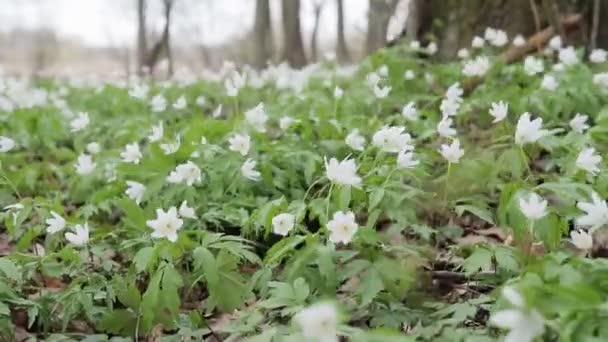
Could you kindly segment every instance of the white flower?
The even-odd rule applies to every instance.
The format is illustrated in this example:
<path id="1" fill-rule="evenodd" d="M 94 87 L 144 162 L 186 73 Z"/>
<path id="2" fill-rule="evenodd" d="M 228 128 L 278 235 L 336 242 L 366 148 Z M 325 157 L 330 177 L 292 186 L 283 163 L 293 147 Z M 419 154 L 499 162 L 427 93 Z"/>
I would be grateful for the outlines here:
<path id="1" fill-rule="evenodd" d="M 555 36 L 549 40 L 549 48 L 553 50 L 557 50 L 561 49 L 562 45 L 562 41 L 560 36 Z"/>
<path id="2" fill-rule="evenodd" d="M 137 164 L 139 163 L 141 158 L 142 158 L 142 153 L 140 152 L 139 145 L 136 143 L 126 144 L 124 151 L 120 153 L 120 156 L 124 162 L 133 163 L 133 164 Z"/>
<path id="3" fill-rule="evenodd" d="M 378 83 L 381 79 L 381 77 L 375 72 L 370 72 L 366 77 L 366 81 L 368 85 L 370 88 L 374 88 Z"/>
<path id="4" fill-rule="evenodd" d="M 593 239 L 592 234 L 589 233 L 584 231 L 578 230 L 574 230 L 570 232 L 571 241 L 575 247 L 581 250 L 586 251 L 590 250 L 593 246 Z"/>
<path id="5" fill-rule="evenodd" d="M 195 102 L 197 105 L 202 107 L 203 106 L 206 104 L 206 98 L 204 96 L 200 95 L 195 100 Z"/>
<path id="6" fill-rule="evenodd" d="M 156 220 L 147 220 L 146 225 L 154 230 L 151 235 L 154 238 L 166 238 L 170 241 L 173 242 L 177 241 L 178 236 L 177 231 L 181 228 L 183 224 L 183 220 L 178 217 L 177 209 L 175 207 L 171 207 L 166 213 L 161 208 L 156 209 Z"/>
<path id="7" fill-rule="evenodd" d="M 137 99 L 142 100 L 146 98 L 149 90 L 149 87 L 145 84 L 140 85 L 136 84 L 128 91 L 129 96 Z"/>
<path id="8" fill-rule="evenodd" d="M 273 233 L 278 235 L 285 236 L 294 228 L 295 222 L 295 215 L 288 213 L 282 213 L 273 217 L 272 221 L 273 229 Z"/>
<path id="9" fill-rule="evenodd" d="M 593 83 L 603 88 L 604 89 L 608 89 L 608 72 L 603 72 L 605 73 L 599 73 L 593 76 Z"/>
<path id="10" fill-rule="evenodd" d="M 9 151 L 13 149 L 16 145 L 14 140 L 8 137 L 2 136 L 0 136 L 0 153 L 4 153 Z"/>
<path id="11" fill-rule="evenodd" d="M 501 47 L 505 46 L 508 42 L 508 37 L 505 31 L 501 30 L 496 30 L 494 36 L 489 40 L 492 45 L 497 47 Z"/>
<path id="12" fill-rule="evenodd" d="M 169 176 L 167 177 L 167 181 L 171 183 L 184 183 L 190 186 L 196 183 L 200 183 L 202 178 L 200 168 L 192 162 L 188 160 L 188 162 L 178 165 L 175 170 L 170 172 Z"/>
<path id="13" fill-rule="evenodd" d="M 232 97 L 236 97 L 238 94 L 239 90 L 234 84 L 232 80 L 228 79 L 227 78 L 224 82 L 224 86 L 226 91 L 227 96 Z"/>
<path id="14" fill-rule="evenodd" d="M 142 184 L 138 182 L 132 181 L 126 181 L 127 187 L 125 193 L 130 199 L 134 201 L 139 205 L 142 200 L 146 187 Z"/>
<path id="15" fill-rule="evenodd" d="M 382 99 L 386 97 L 390 92 L 392 88 L 389 86 L 381 87 L 377 84 L 375 84 L 373 89 L 375 97 L 379 99 Z"/>
<path id="16" fill-rule="evenodd" d="M 157 112 L 162 112 L 166 109 L 167 103 L 166 99 L 164 98 L 162 94 L 156 94 L 151 100 L 150 104 L 152 108 L 152 111 Z"/>
<path id="17" fill-rule="evenodd" d="M 404 132 L 405 128 L 404 127 L 392 126 L 393 127 L 384 126 L 378 131 L 373 135 L 372 140 L 373 145 L 379 147 L 382 151 L 390 153 L 397 153 L 403 150 L 407 150 L 412 149 L 412 145 L 410 145 L 412 139 L 410 135 Z"/>
<path id="18" fill-rule="evenodd" d="M 586 123 L 588 119 L 588 116 L 577 113 L 573 119 L 569 122 L 569 124 L 573 131 L 577 132 L 582 134 L 585 130 L 589 128 L 589 125 Z"/>
<path id="19" fill-rule="evenodd" d="M 235 134 L 235 135 L 229 138 L 229 149 L 232 151 L 238 152 L 239 153 L 243 156 L 247 155 L 249 151 L 251 143 L 250 138 L 250 136 L 245 134 Z"/>
<path id="20" fill-rule="evenodd" d="M 355 217 L 352 211 L 345 212 L 339 211 L 334 213 L 333 217 L 327 224 L 328 231 L 330 232 L 329 240 L 334 243 L 338 243 L 347 244 L 351 242 L 354 236 L 358 229 L 358 225 L 355 221 Z"/>
<path id="21" fill-rule="evenodd" d="M 495 39 L 497 32 L 497 30 L 493 28 L 489 27 L 487 27 L 484 31 L 484 36 L 483 38 L 488 41 Z"/>
<path id="22" fill-rule="evenodd" d="M 531 121 L 530 113 L 527 112 L 521 115 L 517 123 L 515 137 L 515 144 L 522 145 L 536 142 L 540 138 L 548 134 L 548 131 L 541 128 L 542 126 L 542 118 L 536 118 L 535 120 Z"/>
<path id="23" fill-rule="evenodd" d="M 334 306 L 328 303 L 319 303 L 304 309 L 294 316 L 295 322 L 299 325 L 306 340 L 312 342 L 338 342 L 339 340 L 337 334 L 338 314 Z"/>
<path id="24" fill-rule="evenodd" d="M 469 58 L 470 54 L 468 49 L 464 48 L 462 48 L 458 50 L 457 55 L 459 58 L 464 59 Z"/>
<path id="25" fill-rule="evenodd" d="M 524 306 L 524 300 L 516 291 L 506 286 L 503 290 L 503 296 L 510 301 L 515 308 L 499 311 L 492 315 L 489 321 L 491 324 L 501 328 L 510 330 L 505 338 L 504 342 L 532 342 L 536 337 L 541 335 L 544 331 L 544 320 L 541 314 L 536 310 L 527 310 Z"/>
<path id="26" fill-rule="evenodd" d="M 451 145 L 443 144 L 441 146 L 440 152 L 443 157 L 450 163 L 459 163 L 460 158 L 464 155 L 464 150 L 460 148 L 460 141 L 456 138 Z"/>
<path id="27" fill-rule="evenodd" d="M 334 98 L 339 99 L 343 97 L 344 92 L 340 87 L 336 86 L 333 93 L 334 97 Z"/>
<path id="28" fill-rule="evenodd" d="M 557 72 L 560 72 L 565 70 L 565 65 L 562 63 L 555 63 L 554 65 L 553 63 L 552 69 Z"/>
<path id="29" fill-rule="evenodd" d="M 255 169 L 257 164 L 257 162 L 249 157 L 242 165 L 241 168 L 241 172 L 244 177 L 251 180 L 256 181 L 262 180 L 261 179 L 261 173 Z"/>
<path id="30" fill-rule="evenodd" d="M 600 49 L 595 49 L 590 53 L 589 58 L 590 61 L 597 64 L 606 62 L 608 58 L 608 54 L 606 50 Z"/>
<path id="31" fill-rule="evenodd" d="M 447 89 L 445 94 L 445 98 L 451 101 L 458 102 L 458 103 L 462 102 L 462 98 L 464 91 L 460 86 L 458 82 L 453 84 Z"/>
<path id="32" fill-rule="evenodd" d="M 75 227 L 75 233 L 69 232 L 65 232 L 65 238 L 71 243 L 77 246 L 82 246 L 88 243 L 89 239 L 89 231 L 88 222 L 83 225 L 77 224 Z"/>
<path id="33" fill-rule="evenodd" d="M 419 41 L 418 40 L 414 40 L 410 42 L 409 47 L 414 50 L 416 50 L 420 49 L 421 46 Z"/>
<path id="34" fill-rule="evenodd" d="M 404 72 L 404 78 L 407 80 L 413 80 L 415 78 L 415 74 L 413 70 L 409 70 L 409 69 Z"/>
<path id="35" fill-rule="evenodd" d="M 528 75 L 532 76 L 543 72 L 544 70 L 544 66 L 543 61 L 542 59 L 531 56 L 527 56 L 524 61 L 524 72 Z"/>
<path id="36" fill-rule="evenodd" d="M 484 39 L 478 36 L 475 36 L 472 41 L 471 45 L 472 47 L 477 49 L 482 48 L 485 44 L 485 43 Z"/>
<path id="37" fill-rule="evenodd" d="M 455 99 L 446 98 L 444 99 L 443 99 L 440 105 L 440 109 L 442 113 L 442 116 L 446 117 L 453 116 L 457 115 L 460 107 L 461 102 L 459 98 Z"/>
<path id="38" fill-rule="evenodd" d="M 279 126 L 282 130 L 286 130 L 294 124 L 297 121 L 292 118 L 288 116 L 284 116 L 280 118 L 279 122 Z"/>
<path id="39" fill-rule="evenodd" d="M 160 144 L 160 147 L 163 151 L 165 155 L 169 155 L 174 153 L 178 151 L 181 145 L 181 136 L 177 134 L 175 141 L 168 143 L 164 143 Z"/>
<path id="40" fill-rule="evenodd" d="M 177 110 L 181 110 L 186 108 L 187 106 L 187 101 L 183 95 L 182 95 L 173 103 L 172 107 Z"/>
<path id="41" fill-rule="evenodd" d="M 426 51 L 429 55 L 433 55 L 438 51 L 438 47 L 436 43 L 435 42 L 431 42 L 427 45 L 426 50 Z"/>
<path id="42" fill-rule="evenodd" d="M 388 77 L 389 70 L 387 65 L 386 64 L 382 64 L 384 65 L 379 66 L 377 70 L 377 72 L 380 76 L 385 78 Z"/>
<path id="43" fill-rule="evenodd" d="M 76 118 L 75 118 L 70 122 L 71 132 L 77 132 L 85 128 L 89 125 L 90 121 L 89 118 L 89 114 L 86 112 L 79 112 Z"/>
<path id="44" fill-rule="evenodd" d="M 361 183 L 361 177 L 359 177 L 357 173 L 357 169 L 355 161 L 351 159 L 346 159 L 342 161 L 339 161 L 335 158 L 331 158 L 328 163 L 326 158 L 325 161 L 326 175 L 329 180 L 334 183 L 341 185 L 348 185 L 358 187 Z"/>
<path id="45" fill-rule="evenodd" d="M 266 113 L 263 102 L 259 104 L 253 108 L 246 111 L 245 116 L 246 121 L 257 131 L 262 133 L 266 131 L 265 124 L 268 119 L 268 115 Z"/>
<path id="46" fill-rule="evenodd" d="M 491 104 L 491 109 L 489 110 L 489 114 L 494 117 L 493 123 L 496 123 L 501 121 L 505 119 L 508 113 L 508 104 L 502 101 L 498 101 L 500 102 L 495 102 Z"/>
<path id="47" fill-rule="evenodd" d="M 354 150 L 359 151 L 363 151 L 366 140 L 365 142 L 365 137 L 364 137 L 360 134 L 358 129 L 355 129 L 349 133 L 345 139 L 345 143 L 351 148 Z"/>
<path id="48" fill-rule="evenodd" d="M 401 113 L 404 118 L 408 120 L 414 121 L 418 119 L 419 114 L 415 104 L 412 100 L 412 102 L 407 103 L 402 109 Z"/>
<path id="49" fill-rule="evenodd" d="M 46 219 L 46 224 L 48 225 L 46 229 L 47 233 L 52 234 L 56 233 L 64 229 L 66 225 L 66 223 L 65 219 L 56 213 L 52 211 L 50 212 L 52 216 L 52 218 Z"/>
<path id="50" fill-rule="evenodd" d="M 526 43 L 526 41 L 524 37 L 520 34 L 516 36 L 515 37 L 512 42 L 514 46 L 519 47 L 521 47 L 525 45 Z"/>
<path id="51" fill-rule="evenodd" d="M 528 195 L 527 201 L 524 197 L 519 199 L 519 206 L 521 211 L 528 219 L 533 220 L 538 220 L 544 217 L 548 214 L 547 209 L 547 201 L 540 196 L 533 192 Z"/>
<path id="52" fill-rule="evenodd" d="M 414 160 L 414 155 L 412 151 L 408 151 L 404 150 L 404 151 L 399 152 L 397 159 L 397 165 L 401 168 L 412 168 L 418 165 L 419 161 L 418 160 Z"/>
<path id="53" fill-rule="evenodd" d="M 81 153 L 78 158 L 75 166 L 76 172 L 80 175 L 87 175 L 91 174 L 94 170 L 96 166 L 92 159 L 92 156 L 87 154 Z"/>
<path id="54" fill-rule="evenodd" d="M 553 91 L 557 89 L 558 85 L 559 85 L 557 80 L 554 76 L 550 75 L 545 75 L 542 80 L 541 85 L 542 88 L 547 90 L 549 91 Z"/>
<path id="55" fill-rule="evenodd" d="M 576 162 L 576 166 L 581 169 L 586 171 L 594 175 L 600 172 L 599 164 L 603 161 L 601 156 L 596 154 L 596 150 L 592 147 L 589 147 L 582 150 L 577 157 Z"/>
<path id="56" fill-rule="evenodd" d="M 223 108 L 223 104 L 221 104 L 216 107 L 212 113 L 212 117 L 215 118 L 216 118 L 220 117 Z"/>
<path id="57" fill-rule="evenodd" d="M 196 219 L 196 217 L 195 210 L 191 207 L 189 207 L 187 201 L 184 200 L 181 204 L 178 210 L 178 213 L 180 217 L 192 219 Z"/>
<path id="58" fill-rule="evenodd" d="M 569 46 L 571 47 L 564 48 L 559 50 L 558 59 L 559 57 L 560 62 L 567 66 L 570 66 L 578 63 L 578 57 L 574 48 L 575 47 Z"/>
<path id="59" fill-rule="evenodd" d="M 608 223 L 608 207 L 606 203 L 595 191 L 592 195 L 592 202 L 577 202 L 577 208 L 585 212 L 585 214 L 577 218 L 575 222 L 577 226 L 584 227 L 588 227 L 594 229 L 604 225 Z"/>
<path id="60" fill-rule="evenodd" d="M 456 130 L 452 127 L 453 121 L 449 116 L 443 116 L 441 121 L 438 123 L 437 128 L 437 132 L 438 132 L 440 136 L 448 138 L 456 135 Z"/>
<path id="61" fill-rule="evenodd" d="M 152 131 L 148 137 L 149 142 L 153 143 L 162 139 L 164 135 L 164 132 L 163 125 L 162 121 L 159 121 L 158 125 L 152 127 Z"/>
<path id="62" fill-rule="evenodd" d="M 92 142 L 86 145 L 86 149 L 88 153 L 93 155 L 99 153 L 101 149 L 100 144 L 96 142 Z"/>

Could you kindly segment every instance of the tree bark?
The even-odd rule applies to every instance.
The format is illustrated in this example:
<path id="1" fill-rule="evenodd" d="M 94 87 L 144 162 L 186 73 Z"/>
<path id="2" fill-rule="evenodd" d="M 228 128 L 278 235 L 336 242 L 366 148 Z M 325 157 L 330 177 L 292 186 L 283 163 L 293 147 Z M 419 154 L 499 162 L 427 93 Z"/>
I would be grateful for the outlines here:
<path id="1" fill-rule="evenodd" d="M 310 60 L 313 62 L 317 61 L 318 57 L 318 36 L 320 20 L 320 17 L 324 3 L 321 1 L 315 3 L 313 8 L 314 12 L 314 20 L 313 33 L 312 31 L 310 46 L 311 56 Z"/>
<path id="2" fill-rule="evenodd" d="M 254 26 L 255 54 L 254 59 L 254 65 L 259 68 L 265 67 L 268 61 L 272 60 L 274 46 L 273 45 L 269 0 L 257 0 L 256 2 Z"/>
<path id="3" fill-rule="evenodd" d="M 282 0 L 282 17 L 284 33 L 283 38 L 283 60 L 285 60 L 293 67 L 303 67 L 306 63 L 306 58 L 303 45 L 300 24 L 300 0 Z"/>
<path id="4" fill-rule="evenodd" d="M 344 5 L 343 0 L 337 0 L 337 58 L 339 62 L 343 63 L 347 63 L 351 62 L 350 55 L 346 43 L 344 29 Z"/>
<path id="5" fill-rule="evenodd" d="M 398 2 L 397 0 L 369 0 L 368 19 L 368 27 L 366 41 L 366 50 L 369 55 L 376 50 L 385 46 L 387 41 L 387 34 L 388 24 L 391 17 Z"/>
<path id="6" fill-rule="evenodd" d="M 139 76 L 143 76 L 143 68 L 146 62 L 147 44 L 146 19 L 146 0 L 137 0 L 137 15 L 138 19 L 137 36 L 137 72 Z"/>

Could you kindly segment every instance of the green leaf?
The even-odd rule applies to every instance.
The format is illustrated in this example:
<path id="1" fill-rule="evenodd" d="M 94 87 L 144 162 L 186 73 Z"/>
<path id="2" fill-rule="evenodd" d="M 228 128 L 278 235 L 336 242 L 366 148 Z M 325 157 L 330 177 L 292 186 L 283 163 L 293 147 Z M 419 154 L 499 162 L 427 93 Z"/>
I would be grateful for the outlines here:
<path id="1" fill-rule="evenodd" d="M 479 272 L 480 270 L 485 271 L 490 270 L 492 266 L 493 253 L 488 249 L 483 247 L 477 246 L 473 253 L 467 258 L 463 262 L 462 266 L 464 270 L 467 274 L 471 274 Z"/>
<path id="2" fill-rule="evenodd" d="M 349 208 L 349 206 L 351 199 L 351 187 L 349 186 L 341 186 L 339 191 L 338 194 L 338 205 L 341 210 L 345 210 Z"/>
<path id="3" fill-rule="evenodd" d="M 21 280 L 21 272 L 20 272 L 18 267 L 12 261 L 7 258 L 3 257 L 4 258 L 0 258 L 0 272 L 1 272 L 8 278 L 12 280 L 17 282 Z"/>
<path id="4" fill-rule="evenodd" d="M 132 336 L 135 330 L 136 320 L 132 313 L 125 309 L 118 309 L 106 313 L 99 322 L 97 326 L 100 330 L 105 332 L 124 335 L 128 336 Z"/>
<path id="5" fill-rule="evenodd" d="M 149 266 L 151 261 L 154 254 L 154 247 L 144 247 L 137 252 L 134 257 L 134 262 L 137 273 L 140 273 L 146 270 Z"/>
<path id="6" fill-rule="evenodd" d="M 455 208 L 456 213 L 461 217 L 464 212 L 468 212 L 489 223 L 494 225 L 494 221 L 492 212 L 488 208 L 484 208 L 470 204 L 463 204 L 459 205 L 456 205 Z"/>
<path id="7" fill-rule="evenodd" d="M 360 296 L 361 300 L 360 306 L 365 306 L 371 303 L 376 296 L 384 289 L 384 284 L 381 276 L 377 270 L 372 265 L 368 270 L 364 272 L 360 279 L 360 283 L 357 289 L 356 294 Z"/>
<path id="8" fill-rule="evenodd" d="M 375 207 L 379 205 L 383 198 L 384 198 L 385 192 L 384 188 L 380 187 L 375 189 L 370 193 L 368 211 L 372 211 Z"/>

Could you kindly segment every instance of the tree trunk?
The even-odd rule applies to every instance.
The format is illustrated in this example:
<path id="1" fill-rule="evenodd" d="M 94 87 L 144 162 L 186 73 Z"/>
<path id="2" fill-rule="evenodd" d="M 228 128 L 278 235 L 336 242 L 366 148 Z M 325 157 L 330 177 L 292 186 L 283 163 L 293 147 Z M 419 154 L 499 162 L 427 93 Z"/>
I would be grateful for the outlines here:
<path id="1" fill-rule="evenodd" d="M 173 73 L 173 63 L 171 51 L 170 46 L 170 24 L 171 14 L 173 6 L 174 0 L 164 0 L 164 7 L 165 23 L 162 34 L 160 38 L 155 44 L 149 54 L 147 54 L 145 66 L 149 69 L 150 74 L 153 74 L 154 69 L 164 51 L 169 63 L 169 69 L 168 71 L 170 75 Z"/>
<path id="2" fill-rule="evenodd" d="M 282 0 L 282 19 L 284 32 L 283 41 L 283 59 L 287 61 L 292 67 L 303 67 L 306 63 L 306 57 L 304 51 L 300 26 L 300 0 Z"/>
<path id="3" fill-rule="evenodd" d="M 606 49 L 608 49 L 608 1 L 600 0 L 599 13 L 599 17 L 597 27 L 596 42 L 596 47 Z"/>
<path id="4" fill-rule="evenodd" d="M 139 76 L 143 76 L 143 68 L 146 62 L 147 44 L 146 21 L 146 0 L 137 0 L 137 15 L 138 19 L 137 36 L 137 72 Z"/>
<path id="5" fill-rule="evenodd" d="M 259 68 L 264 68 L 267 64 L 267 62 L 271 60 L 273 55 L 273 44 L 271 22 L 269 0 L 257 0 L 256 3 L 254 25 L 254 32 L 253 32 L 255 43 L 255 47 L 254 65 Z"/>
<path id="6" fill-rule="evenodd" d="M 313 62 L 316 62 L 318 58 L 318 36 L 321 12 L 323 7 L 323 2 L 316 2 L 314 5 L 314 23 L 310 46 L 311 56 L 310 60 Z"/>
<path id="7" fill-rule="evenodd" d="M 366 50 L 369 55 L 376 50 L 385 46 L 387 41 L 387 30 L 389 21 L 398 2 L 397 0 L 369 0 L 368 19 L 368 26 L 366 42 Z"/>
<path id="8" fill-rule="evenodd" d="M 339 62 L 344 63 L 348 63 L 351 61 L 349 52 L 346 43 L 344 29 L 344 8 L 343 0 L 337 0 L 337 57 Z"/>

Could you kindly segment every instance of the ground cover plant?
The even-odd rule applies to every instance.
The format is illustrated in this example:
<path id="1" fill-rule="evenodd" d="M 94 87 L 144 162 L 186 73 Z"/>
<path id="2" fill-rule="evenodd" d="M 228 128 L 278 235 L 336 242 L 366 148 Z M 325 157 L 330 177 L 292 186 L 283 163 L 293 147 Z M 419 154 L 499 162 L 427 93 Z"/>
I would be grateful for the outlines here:
<path id="1" fill-rule="evenodd" d="M 297 71 L 281 65 L 261 72 L 228 65 L 218 74 L 201 77 L 187 73 L 167 82 L 58 80 L 30 84 L 3 76 L 0 84 L 0 220 L 0 330 L 4 340 L 93 341 L 342 341 L 604 341 L 608 336 L 608 264 L 605 259 L 608 183 L 603 155 L 608 148 L 608 68 L 605 51 L 563 46 L 558 38 L 519 61 L 507 64 L 499 55 L 507 41 L 502 31 L 490 30 L 455 62 L 431 62 L 435 47 L 414 44 L 380 51 L 354 67 L 339 67 L 330 61 Z M 512 44 L 526 44 L 520 36 Z"/>

